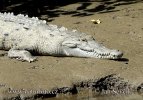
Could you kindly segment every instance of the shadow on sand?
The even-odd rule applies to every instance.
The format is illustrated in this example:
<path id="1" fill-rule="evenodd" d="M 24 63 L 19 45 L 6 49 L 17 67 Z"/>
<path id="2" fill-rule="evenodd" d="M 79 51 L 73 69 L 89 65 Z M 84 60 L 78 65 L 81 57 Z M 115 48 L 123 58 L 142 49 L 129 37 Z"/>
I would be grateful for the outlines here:
<path id="1" fill-rule="evenodd" d="M 16 14 L 22 13 L 23 14 L 28 14 L 30 16 L 36 16 L 40 18 L 44 19 L 48 21 L 53 21 L 51 20 L 47 20 L 47 18 L 52 18 L 57 17 L 61 15 L 70 15 L 74 17 L 81 17 L 88 16 L 92 15 L 96 13 L 105 13 L 119 11 L 115 9 L 118 6 L 123 5 L 134 4 L 132 3 L 142 2 L 142 0 L 0 0 L 0 11 L 3 12 L 14 12 Z M 59 9 L 64 6 L 70 5 L 73 4 L 78 4 L 79 6 L 70 11 L 69 10 Z M 95 4 L 92 8 L 89 7 L 92 5 Z M 46 17 L 41 17 L 44 16 Z"/>

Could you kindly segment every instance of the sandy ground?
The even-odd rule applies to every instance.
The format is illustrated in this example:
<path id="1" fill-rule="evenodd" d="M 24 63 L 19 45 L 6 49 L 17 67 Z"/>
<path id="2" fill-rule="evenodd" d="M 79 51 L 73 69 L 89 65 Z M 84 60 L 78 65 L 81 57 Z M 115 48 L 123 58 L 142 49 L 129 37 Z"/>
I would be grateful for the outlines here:
<path id="1" fill-rule="evenodd" d="M 12 88 L 10 89 L 17 90 L 24 89 L 28 91 L 45 90 L 50 90 L 55 87 L 60 87 L 71 86 L 73 82 L 81 81 L 83 80 L 94 79 L 102 77 L 113 73 L 118 75 L 131 83 L 131 84 L 138 85 L 143 82 L 143 37 L 143 2 L 133 4 L 117 6 L 115 9 L 120 11 L 115 12 L 101 13 L 96 13 L 92 15 L 84 17 L 73 17 L 70 15 L 62 15 L 58 17 L 54 18 L 54 20 L 48 23 L 65 26 L 70 29 L 76 29 L 80 31 L 94 36 L 97 41 L 104 44 L 107 47 L 122 50 L 124 53 L 123 60 L 119 61 L 97 59 L 89 58 L 64 57 L 39 56 L 38 57 L 38 61 L 31 63 L 18 61 L 14 59 L 10 59 L 5 56 L 0 56 L 0 96 L 4 96 L 4 91 L 8 88 Z M 75 10 L 73 9 L 81 4 L 73 4 L 66 6 L 62 7 L 59 9 L 71 10 Z M 102 23 L 100 24 L 95 24 L 89 21 L 92 19 L 100 19 Z M 4 51 L 0 51 L 1 55 Z M 91 8 L 94 4 L 90 6 Z"/>

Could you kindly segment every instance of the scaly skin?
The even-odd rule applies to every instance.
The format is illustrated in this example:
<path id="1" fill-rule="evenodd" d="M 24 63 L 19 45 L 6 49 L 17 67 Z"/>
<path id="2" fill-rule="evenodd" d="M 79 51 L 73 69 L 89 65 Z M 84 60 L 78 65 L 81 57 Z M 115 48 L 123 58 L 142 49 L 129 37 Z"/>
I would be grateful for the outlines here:
<path id="1" fill-rule="evenodd" d="M 121 58 L 123 55 L 122 51 L 116 50 L 111 50 L 98 43 L 92 36 L 87 35 L 84 33 L 77 32 L 76 30 L 71 31 L 64 27 L 59 27 L 55 25 L 51 25 L 46 23 L 46 21 L 40 20 L 36 17 L 30 18 L 26 16 L 20 14 L 16 16 L 11 13 L 0 13 L 0 49 L 9 50 L 8 55 L 11 58 L 16 58 L 20 60 L 25 60 L 29 62 L 35 61 L 35 59 L 37 59 L 30 54 L 34 51 L 38 54 L 44 55 L 59 56 L 67 56 L 88 57 L 98 58 L 113 59 L 117 59 Z"/>

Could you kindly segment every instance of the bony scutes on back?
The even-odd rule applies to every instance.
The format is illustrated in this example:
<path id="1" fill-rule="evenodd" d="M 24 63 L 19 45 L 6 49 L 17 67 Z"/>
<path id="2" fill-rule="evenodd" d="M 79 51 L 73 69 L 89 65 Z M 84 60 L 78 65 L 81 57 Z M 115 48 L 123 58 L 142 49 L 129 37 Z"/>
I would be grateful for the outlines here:
<path id="1" fill-rule="evenodd" d="M 33 18 L 28 17 L 28 15 L 18 14 L 19 15 L 14 15 L 14 13 L 0 13 L 0 20 L 3 20 L 9 22 L 13 22 L 21 24 L 29 24 L 33 25 L 46 24 L 46 21 L 44 20 L 40 20 L 36 17 L 31 17 Z"/>

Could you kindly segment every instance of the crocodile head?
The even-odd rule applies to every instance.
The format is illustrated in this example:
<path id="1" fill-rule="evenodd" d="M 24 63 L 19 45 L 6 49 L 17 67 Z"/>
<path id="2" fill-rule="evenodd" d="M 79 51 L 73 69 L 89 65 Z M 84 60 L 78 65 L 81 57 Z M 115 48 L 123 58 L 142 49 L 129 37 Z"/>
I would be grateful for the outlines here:
<path id="1" fill-rule="evenodd" d="M 88 37 L 81 38 L 73 37 L 75 38 L 71 37 L 73 38 L 69 38 L 65 40 L 62 44 L 64 53 L 66 56 L 70 56 L 85 57 L 99 58 L 110 59 L 118 59 L 122 57 L 123 56 L 123 52 L 119 51 L 120 50 L 115 50 L 109 49 L 105 47 L 101 44 L 95 41 L 95 39 L 91 37 L 89 38 L 90 37 L 86 38 Z"/>

